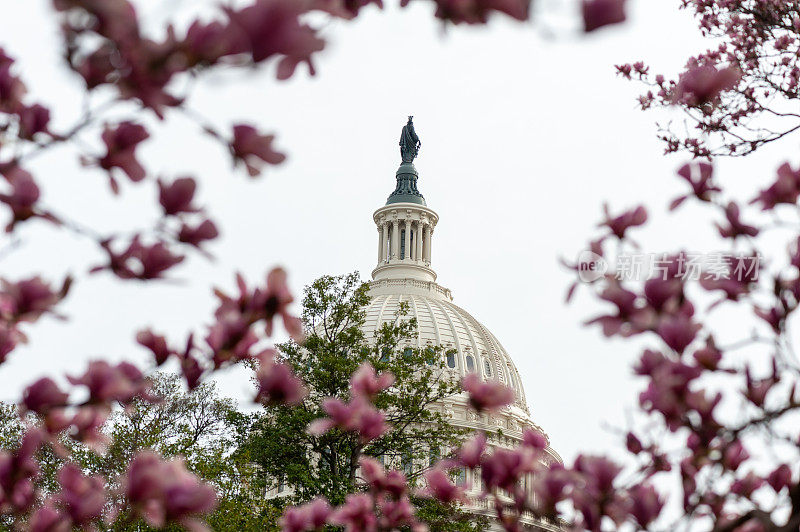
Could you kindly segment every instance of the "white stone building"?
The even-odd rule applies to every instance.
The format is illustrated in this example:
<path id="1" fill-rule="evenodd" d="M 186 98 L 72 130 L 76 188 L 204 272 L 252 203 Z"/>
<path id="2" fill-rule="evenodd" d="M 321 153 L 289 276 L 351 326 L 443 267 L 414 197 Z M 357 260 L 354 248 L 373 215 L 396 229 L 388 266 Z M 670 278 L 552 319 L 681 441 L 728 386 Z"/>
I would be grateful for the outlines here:
<path id="1" fill-rule="evenodd" d="M 437 407 L 447 414 L 453 425 L 485 431 L 489 446 L 515 447 L 521 443 L 523 430 L 530 429 L 545 433 L 531 418 L 520 376 L 512 359 L 493 334 L 465 310 L 454 304 L 450 290 L 436 283 L 437 275 L 431 266 L 433 236 L 439 217 L 427 204 L 417 188 L 418 173 L 410 156 L 405 158 L 396 173 L 397 187 L 385 204 L 372 215 L 378 231 L 377 265 L 373 271 L 370 292 L 371 300 L 368 306 L 364 333 L 370 339 L 383 323 L 394 320 L 401 302 L 408 302 L 410 317 L 416 317 L 418 327 L 416 341 L 408 347 L 443 346 L 448 352 L 444 363 L 459 378 L 469 372 L 476 372 L 485 380 L 497 380 L 513 388 L 515 395 L 514 403 L 497 414 L 477 414 L 469 408 L 464 393 L 449 399 Z M 486 515 L 493 515 L 487 499 L 473 496 L 470 509 Z M 532 530 L 562 530 L 554 524 L 537 521 L 530 517 L 524 523 Z M 561 461 L 560 456 L 548 445 L 543 458 L 548 465 Z M 467 478 L 474 496 L 480 492 L 480 478 Z"/>

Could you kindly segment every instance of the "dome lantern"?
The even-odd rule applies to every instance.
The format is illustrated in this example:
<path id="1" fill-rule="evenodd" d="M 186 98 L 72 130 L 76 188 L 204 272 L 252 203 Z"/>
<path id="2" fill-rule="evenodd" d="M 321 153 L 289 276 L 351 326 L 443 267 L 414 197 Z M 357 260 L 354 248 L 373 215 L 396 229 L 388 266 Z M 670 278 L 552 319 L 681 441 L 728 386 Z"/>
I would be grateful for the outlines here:
<path id="1" fill-rule="evenodd" d="M 378 263 L 372 274 L 373 280 L 377 281 L 387 279 L 409 279 L 433 283 L 436 279 L 436 274 L 430 266 L 432 238 L 438 215 L 427 206 L 424 198 L 417 188 L 418 172 L 413 163 L 418 154 L 421 144 L 413 126 L 413 117 L 409 115 L 407 124 L 403 127 L 399 143 L 402 161 L 396 173 L 396 189 L 389 197 L 385 206 L 375 211 L 373 218 L 378 230 Z"/>

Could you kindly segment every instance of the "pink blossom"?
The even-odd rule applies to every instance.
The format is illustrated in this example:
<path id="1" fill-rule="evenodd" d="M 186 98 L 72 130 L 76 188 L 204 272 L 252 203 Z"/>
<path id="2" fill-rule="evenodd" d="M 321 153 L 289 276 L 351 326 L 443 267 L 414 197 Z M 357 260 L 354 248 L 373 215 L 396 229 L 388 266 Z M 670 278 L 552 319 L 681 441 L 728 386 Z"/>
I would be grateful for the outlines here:
<path id="1" fill-rule="evenodd" d="M 694 161 L 683 165 L 676 173 L 688 182 L 692 188 L 692 195 L 701 201 L 708 202 L 712 200 L 713 194 L 722 191 L 713 181 L 713 166 L 709 163 L 701 161 Z M 672 201 L 670 205 L 670 210 L 674 210 L 691 195 L 683 195 Z"/>
<path id="2" fill-rule="evenodd" d="M 367 494 L 349 494 L 346 498 L 345 503 L 334 511 L 329 521 L 332 524 L 337 524 L 343 526 L 346 532 L 377 532 L 377 518 L 374 511 L 374 503 L 372 497 Z"/>
<path id="3" fill-rule="evenodd" d="M 4 321 L 0 321 L 0 365 L 4 362 L 8 356 L 24 338 L 22 334 L 13 326 Z"/>
<path id="4" fill-rule="evenodd" d="M 158 180 L 159 192 L 159 201 L 164 211 L 164 215 L 173 216 L 182 213 L 191 213 L 199 211 L 192 203 L 196 189 L 196 181 L 190 177 L 179 178 L 168 184 L 160 179 Z"/>
<path id="5" fill-rule="evenodd" d="M 11 212 L 11 219 L 5 228 L 7 232 L 11 232 L 19 222 L 23 222 L 35 217 L 45 219 L 54 223 L 58 223 L 57 219 L 51 214 L 37 210 L 37 206 L 40 196 L 40 190 L 30 173 L 14 165 L 10 166 L 0 165 L 0 174 L 3 174 L 11 187 L 10 193 L 0 193 L 0 201 L 8 206 Z"/>
<path id="6" fill-rule="evenodd" d="M 382 0 L 313 0 L 313 9 L 322 11 L 336 17 L 347 19 L 355 18 L 363 7 L 374 3 L 379 8 L 383 7 Z"/>
<path id="7" fill-rule="evenodd" d="M 672 316 L 664 317 L 658 326 L 656 332 L 668 346 L 677 352 L 682 353 L 694 340 L 698 331 L 703 327 L 699 324 L 692 322 L 691 318 L 682 313 Z"/>
<path id="8" fill-rule="evenodd" d="M 225 315 L 216 315 L 217 320 L 210 328 L 205 340 L 213 354 L 214 369 L 252 358 L 251 349 L 259 340 L 251 325 L 243 315 L 232 311 Z"/>
<path id="9" fill-rule="evenodd" d="M 137 234 L 126 249 L 121 252 L 114 251 L 111 246 L 112 241 L 108 240 L 100 244 L 109 256 L 109 261 L 107 265 L 94 267 L 91 271 L 96 272 L 107 269 L 111 271 L 118 277 L 122 279 L 138 279 L 142 280 L 161 279 L 165 272 L 185 260 L 184 256 L 174 254 L 163 241 L 148 245 L 142 244 Z"/>
<path id="10" fill-rule="evenodd" d="M 47 416 L 52 410 L 67 406 L 69 395 L 61 390 L 52 379 L 46 377 L 38 380 L 26 388 L 23 392 L 21 406 L 21 415 L 29 411 L 37 414 L 41 416 Z"/>
<path id="11" fill-rule="evenodd" d="M 639 303 L 637 294 L 623 287 L 618 280 L 612 278 L 600 294 L 600 298 L 613 304 L 616 308 L 616 314 L 602 315 L 587 321 L 585 325 L 600 324 L 606 337 L 620 334 L 627 336 L 641 332 L 650 319 L 648 310 Z"/>
<path id="12" fill-rule="evenodd" d="M 289 313 L 288 308 L 294 299 L 289 289 L 285 270 L 281 268 L 274 268 L 268 273 L 265 291 L 258 290 L 253 298 L 256 305 L 265 311 L 266 332 L 267 336 L 272 336 L 272 321 L 274 316 L 279 315 L 283 321 L 284 327 L 291 336 L 297 340 L 301 339 L 303 334 L 302 327 L 298 319 Z"/>
<path id="13" fill-rule="evenodd" d="M 100 519 L 106 502 L 106 496 L 103 478 L 98 475 L 86 477 L 76 465 L 67 462 L 58 473 L 58 481 L 62 490 L 55 496 L 76 526 L 89 525 L 92 521 Z"/>
<path id="14" fill-rule="evenodd" d="M 165 461 L 152 452 L 144 451 L 137 454 L 132 460 L 124 478 L 124 492 L 133 510 L 151 526 L 162 527 L 169 523 L 188 524 L 194 517 L 211 512 L 216 506 L 216 496 L 212 487 L 202 482 L 194 475 L 186 470 L 181 460 Z"/>
<path id="15" fill-rule="evenodd" d="M 279 522 L 282 532 L 305 532 L 322 528 L 326 523 L 332 511 L 329 502 L 323 497 L 315 499 L 308 503 L 299 506 L 289 507 L 285 510 Z"/>
<path id="16" fill-rule="evenodd" d="M 19 119 L 19 136 L 24 139 L 31 140 L 38 134 L 43 133 L 49 133 L 48 126 L 50 119 L 50 110 L 39 104 L 35 104 L 32 106 L 23 106 L 16 111 Z"/>
<path id="17" fill-rule="evenodd" d="M 312 74 L 314 73 L 311 58 L 312 54 L 323 49 L 324 42 L 311 27 L 301 22 L 300 17 L 303 12 L 301 3 L 290 0 L 255 0 L 252 4 L 238 10 L 225 8 L 233 27 L 245 35 L 249 54 L 254 62 L 258 63 L 275 56 L 281 56 L 277 69 L 278 79 L 288 79 L 294 72 L 297 65 L 302 62 L 307 63 Z"/>
<path id="18" fill-rule="evenodd" d="M 376 499 L 380 512 L 379 527 L 383 530 L 402 530 L 410 525 L 416 524 L 414 513 L 414 508 L 408 496 L 404 495 L 396 498 L 388 497 L 381 497 Z"/>
<path id="19" fill-rule="evenodd" d="M 272 145 L 275 135 L 260 135 L 254 127 L 244 124 L 240 124 L 233 127 L 233 141 L 229 145 L 235 161 L 244 163 L 250 176 L 255 176 L 261 173 L 262 163 L 274 165 L 282 163 L 286 157 L 282 154 L 273 150 Z"/>
<path id="20" fill-rule="evenodd" d="M 621 240 L 625 238 L 625 234 L 629 228 L 643 225 L 647 220 L 647 211 L 643 206 L 639 206 L 633 209 L 616 216 L 612 216 L 609 211 L 608 206 L 604 205 L 603 209 L 604 211 L 605 219 L 600 225 L 608 228 L 612 234 Z"/>
<path id="21" fill-rule="evenodd" d="M 89 396 L 88 403 L 101 404 L 108 404 L 115 401 L 125 403 L 129 402 L 135 397 L 145 395 L 149 385 L 141 372 L 130 363 L 122 362 L 114 366 L 103 360 L 89 362 L 89 367 L 81 377 L 67 377 L 73 385 L 83 385 L 88 388 Z"/>
<path id="22" fill-rule="evenodd" d="M 139 124 L 129 121 L 122 121 L 114 127 L 106 127 L 101 137 L 106 146 L 107 154 L 99 161 L 102 168 L 108 170 L 117 167 L 126 172 L 133 181 L 140 181 L 144 176 L 144 172 L 135 157 L 135 150 L 138 145 L 149 137 L 147 130 Z"/>
<path id="23" fill-rule="evenodd" d="M 530 13 L 530 2 L 526 0 L 435 0 L 437 7 L 435 14 L 437 18 L 454 23 L 481 24 L 488 22 L 490 16 L 494 11 L 505 14 L 517 20 L 527 20 Z M 401 6 L 407 6 L 412 0 L 401 0 Z"/>
<path id="24" fill-rule="evenodd" d="M 75 440 L 82 442 L 97 451 L 103 450 L 109 441 L 109 437 L 101 431 L 107 420 L 110 409 L 108 405 L 89 405 L 79 407 L 72 419 L 67 424 L 70 428 L 70 437 Z M 51 428 L 49 432 L 55 432 Z"/>
<path id="25" fill-rule="evenodd" d="M 197 247 L 206 241 L 215 239 L 219 236 L 219 232 L 215 224 L 211 220 L 205 219 L 199 225 L 193 226 L 183 223 L 179 231 L 178 237 L 178 241 Z"/>
<path id="26" fill-rule="evenodd" d="M 368 362 L 363 362 L 350 378 L 350 386 L 351 392 L 355 395 L 360 395 L 369 398 L 373 398 L 381 391 L 387 388 L 393 383 L 395 379 L 394 375 L 388 372 L 383 373 L 377 377 L 374 367 Z"/>
<path id="27" fill-rule="evenodd" d="M 695 65 L 680 75 L 673 97 L 673 103 L 678 103 L 694 107 L 717 103 L 722 92 L 735 88 L 741 79 L 742 74 L 737 68 L 731 67 L 719 69 L 712 65 Z"/>
<path id="28" fill-rule="evenodd" d="M 722 464 L 727 468 L 733 471 L 737 470 L 742 463 L 749 458 L 749 454 L 741 442 L 737 440 L 729 444 L 724 450 Z"/>
<path id="29" fill-rule="evenodd" d="M 779 204 L 796 204 L 797 200 L 800 195 L 800 170 L 794 170 L 789 163 L 784 163 L 778 168 L 776 179 L 770 187 L 761 191 L 757 197 L 750 203 L 760 203 L 763 210 L 770 210 Z"/>
<path id="30" fill-rule="evenodd" d="M 792 472 L 790 467 L 786 464 L 781 464 L 767 476 L 767 481 L 768 483 L 776 493 L 781 491 L 782 489 L 791 485 L 792 481 Z"/>
<path id="31" fill-rule="evenodd" d="M 145 170 L 137 160 L 135 151 L 138 145 L 149 137 L 147 130 L 141 125 L 129 121 L 125 121 L 118 124 L 113 128 L 107 126 L 102 135 L 102 139 L 106 146 L 107 153 L 97 161 L 101 167 L 109 172 L 114 168 L 119 168 L 135 183 L 145 178 Z M 112 186 L 116 191 L 116 182 L 112 179 Z"/>
<path id="32" fill-rule="evenodd" d="M 386 471 L 382 465 L 375 459 L 363 456 L 359 460 L 360 472 L 370 489 L 377 492 L 389 494 L 394 497 L 398 497 L 405 493 L 407 489 L 407 481 L 405 476 L 402 472 L 395 470 Z"/>
<path id="33" fill-rule="evenodd" d="M 0 58 L 3 58 L 0 62 L 0 112 L 13 112 L 22 105 L 21 101 L 26 91 L 25 85 L 12 71 L 14 60 L 7 56 L 2 48 L 0 48 Z"/>
<path id="34" fill-rule="evenodd" d="M 534 478 L 533 490 L 536 496 L 536 500 L 539 510 L 546 515 L 557 516 L 556 505 L 567 497 L 569 488 L 575 483 L 575 475 L 571 472 L 566 470 L 563 465 L 557 463 L 544 470 L 537 473 Z"/>
<path id="35" fill-rule="evenodd" d="M 486 489 L 499 488 L 512 492 L 521 478 L 526 474 L 534 471 L 537 464 L 536 453 L 526 446 L 515 449 L 496 448 L 490 455 L 485 456 L 481 464 L 481 477 Z"/>
<path id="36" fill-rule="evenodd" d="M 583 0 L 582 5 L 582 12 L 584 24 L 584 29 L 587 33 L 608 25 L 620 23 L 626 21 L 625 6 L 625 0 Z"/>
<path id="37" fill-rule="evenodd" d="M 643 446 L 640 440 L 636 435 L 629 431 L 626 436 L 626 447 L 628 451 L 634 454 L 640 454 L 643 450 Z"/>
<path id="38" fill-rule="evenodd" d="M 308 426 L 308 432 L 313 435 L 321 435 L 335 427 L 339 428 L 344 431 L 354 432 L 360 435 L 362 442 L 369 442 L 381 436 L 389 430 L 389 426 L 385 423 L 385 417 L 383 413 L 362 397 L 356 396 L 348 404 L 336 398 L 328 398 L 323 401 L 323 409 L 327 414 L 329 418 L 321 418 L 314 421 Z"/>
<path id="39" fill-rule="evenodd" d="M 68 516 L 64 515 L 55 508 L 51 502 L 49 502 L 36 510 L 31 517 L 28 530 L 31 532 L 69 532 L 74 529 Z"/>
<path id="40" fill-rule="evenodd" d="M 300 380 L 286 364 L 274 361 L 274 352 L 268 352 L 260 357 L 261 362 L 256 373 L 256 379 L 259 389 L 255 401 L 268 405 L 279 404 L 287 404 L 291 405 L 298 404 L 306 397 L 308 391 Z"/>
<path id="41" fill-rule="evenodd" d="M 441 469 L 434 468 L 427 471 L 424 476 L 428 488 L 421 493 L 432 497 L 444 503 L 448 504 L 454 502 L 465 502 L 465 494 L 463 488 L 452 483 L 447 473 Z"/>
<path id="42" fill-rule="evenodd" d="M 27 510 L 35 501 L 34 480 L 38 477 L 40 469 L 35 456 L 43 441 L 43 433 L 36 429 L 30 429 L 25 432 L 18 448 L 11 452 L 0 451 L 0 507 L 10 506 L 20 510 Z"/>
<path id="43" fill-rule="evenodd" d="M 484 433 L 479 432 L 460 446 L 458 453 L 459 461 L 466 467 L 473 469 L 477 468 L 481 464 L 486 447 L 486 438 Z"/>
<path id="44" fill-rule="evenodd" d="M 58 292 L 53 290 L 50 285 L 37 276 L 13 282 L 4 279 L 0 279 L 0 318 L 12 323 L 36 321 L 41 315 L 47 312 L 51 312 L 53 307 L 67 295 L 71 284 L 71 278 L 67 277 Z"/>
<path id="45" fill-rule="evenodd" d="M 548 444 L 548 439 L 543 433 L 537 430 L 527 429 L 523 433 L 523 444 L 536 450 L 543 450 L 547 448 Z"/>
<path id="46" fill-rule="evenodd" d="M 638 484 L 629 490 L 630 498 L 630 506 L 629 510 L 639 526 L 645 529 L 659 516 L 664 506 L 664 502 L 652 485 L 646 484 Z"/>
<path id="47" fill-rule="evenodd" d="M 720 234 L 724 238 L 729 238 L 736 239 L 737 237 L 744 236 L 754 237 L 758 235 L 759 231 L 755 226 L 748 225 L 740 221 L 740 210 L 737 204 L 730 201 L 725 210 L 725 215 L 728 222 L 727 226 L 716 224 Z"/>
<path id="48" fill-rule="evenodd" d="M 461 382 L 463 390 L 468 393 L 470 404 L 478 411 L 496 411 L 506 406 L 514 401 L 514 392 L 508 387 L 497 381 L 482 381 L 480 376 L 476 373 L 469 373 L 463 377 Z"/>
<path id="49" fill-rule="evenodd" d="M 169 348 L 165 337 L 154 333 L 149 329 L 138 332 L 136 336 L 137 343 L 150 350 L 154 357 L 157 366 L 161 366 L 173 353 Z"/>
<path id="50" fill-rule="evenodd" d="M 248 44 L 244 34 L 231 26 L 218 21 L 212 21 L 206 24 L 199 20 L 195 20 L 188 29 L 181 46 L 187 56 L 188 65 L 207 64 L 215 64 L 221 57 L 245 52 Z"/>
<path id="51" fill-rule="evenodd" d="M 716 370 L 722 358 L 722 353 L 716 347 L 713 342 L 714 341 L 709 340 L 706 346 L 697 350 L 693 353 L 693 357 L 698 364 L 702 367 L 709 370 Z"/>

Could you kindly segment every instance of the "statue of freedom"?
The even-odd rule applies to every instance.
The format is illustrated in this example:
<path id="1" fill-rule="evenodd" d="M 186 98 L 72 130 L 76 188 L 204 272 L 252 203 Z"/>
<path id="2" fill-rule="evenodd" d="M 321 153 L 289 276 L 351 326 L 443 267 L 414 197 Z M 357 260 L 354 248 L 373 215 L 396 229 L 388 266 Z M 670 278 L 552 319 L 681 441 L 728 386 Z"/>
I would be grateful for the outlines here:
<path id="1" fill-rule="evenodd" d="M 413 120 L 413 116 L 409 116 L 407 124 L 403 127 L 399 143 L 402 161 L 404 163 L 412 163 L 417 156 L 421 146 L 421 142 L 416 134 L 412 120 Z"/>

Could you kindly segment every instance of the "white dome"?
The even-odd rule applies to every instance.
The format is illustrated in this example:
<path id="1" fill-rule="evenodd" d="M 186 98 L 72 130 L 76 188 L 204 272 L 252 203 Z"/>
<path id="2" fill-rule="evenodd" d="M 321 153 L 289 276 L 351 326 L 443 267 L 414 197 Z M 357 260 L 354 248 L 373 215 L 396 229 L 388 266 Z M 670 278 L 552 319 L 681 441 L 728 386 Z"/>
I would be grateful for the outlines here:
<path id="1" fill-rule="evenodd" d="M 409 279 L 390 279 L 371 282 L 370 287 L 371 300 L 366 309 L 366 321 L 363 329 L 367 338 L 372 339 L 376 332 L 384 323 L 395 321 L 401 302 L 408 302 L 407 318 L 417 318 L 417 341 L 411 347 L 441 346 L 452 353 L 448 355 L 443 354 L 445 364 L 460 377 L 469 372 L 476 372 L 485 380 L 497 380 L 512 388 L 515 394 L 515 406 L 529 414 L 519 374 L 511 358 L 497 339 L 488 329 L 462 308 L 452 303 L 450 291 L 434 283 Z"/>

